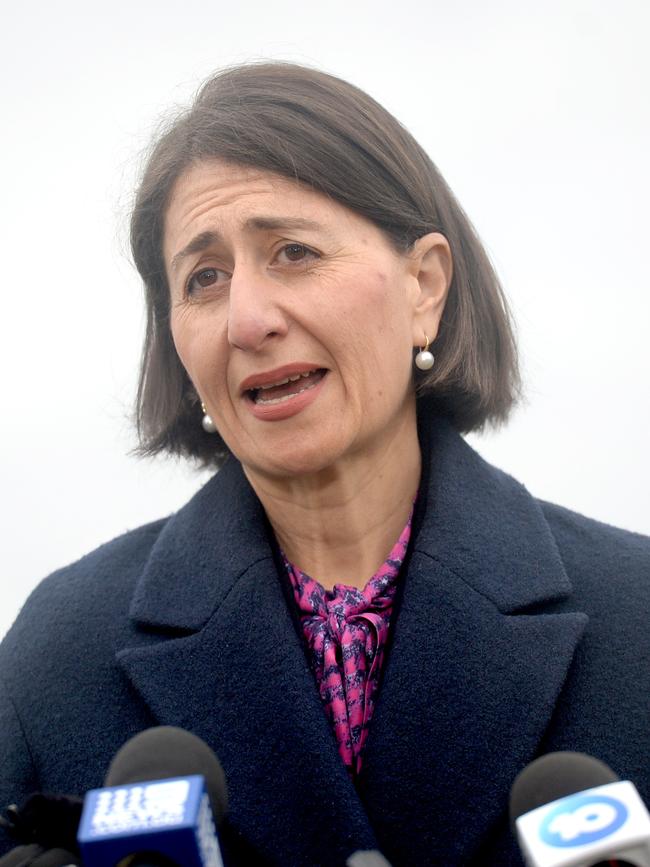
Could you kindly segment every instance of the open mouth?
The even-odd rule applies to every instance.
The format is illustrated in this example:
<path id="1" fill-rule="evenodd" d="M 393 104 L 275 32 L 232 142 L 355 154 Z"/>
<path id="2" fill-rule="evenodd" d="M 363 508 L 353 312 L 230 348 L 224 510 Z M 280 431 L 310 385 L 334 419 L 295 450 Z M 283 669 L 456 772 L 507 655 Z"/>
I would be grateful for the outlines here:
<path id="1" fill-rule="evenodd" d="M 245 393 L 247 398 L 259 406 L 265 406 L 282 403 L 316 386 L 326 375 L 327 369 L 319 368 L 285 377 L 277 382 L 254 388 L 247 389 Z"/>

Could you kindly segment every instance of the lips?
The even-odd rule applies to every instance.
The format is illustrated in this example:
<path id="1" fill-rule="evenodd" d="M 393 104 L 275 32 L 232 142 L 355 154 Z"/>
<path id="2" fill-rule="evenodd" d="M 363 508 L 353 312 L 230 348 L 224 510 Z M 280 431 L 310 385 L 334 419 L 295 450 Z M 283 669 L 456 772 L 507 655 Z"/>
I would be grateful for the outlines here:
<path id="1" fill-rule="evenodd" d="M 242 384 L 242 394 L 248 399 L 257 404 L 266 405 L 278 403 L 314 387 L 326 374 L 327 370 L 314 365 L 302 364 L 294 364 L 248 377 Z"/>
<path id="2" fill-rule="evenodd" d="M 267 386 L 249 391 L 251 400 L 261 406 L 267 406 L 284 402 L 303 393 L 303 392 L 315 387 L 325 374 L 322 369 L 292 377 L 277 385 Z"/>

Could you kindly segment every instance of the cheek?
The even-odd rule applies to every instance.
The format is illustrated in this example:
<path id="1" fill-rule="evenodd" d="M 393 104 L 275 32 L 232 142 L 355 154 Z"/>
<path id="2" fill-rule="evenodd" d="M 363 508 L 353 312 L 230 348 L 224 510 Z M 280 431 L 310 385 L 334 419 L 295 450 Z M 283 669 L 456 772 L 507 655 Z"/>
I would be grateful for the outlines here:
<path id="1" fill-rule="evenodd" d="M 371 274 L 366 273 L 356 283 L 348 294 L 342 309 L 340 318 L 355 330 L 355 340 L 366 345 L 366 351 L 370 351 L 373 355 L 377 353 L 393 355 L 403 350 L 410 351 L 411 335 L 411 328 L 408 316 L 406 293 L 400 286 L 399 277 L 389 271 L 378 271 Z"/>
<path id="2" fill-rule="evenodd" d="M 401 394 L 407 390 L 411 381 L 411 356 L 412 352 L 411 325 L 408 315 L 406 293 L 400 287 L 400 277 L 389 270 L 369 273 L 367 268 L 350 287 L 337 311 L 337 332 L 346 349 L 349 365 L 348 375 L 353 375 L 363 394 L 393 402 L 396 394 Z"/>
<path id="3" fill-rule="evenodd" d="M 195 379 L 193 370 L 192 357 L 194 351 L 195 341 L 192 334 L 192 329 L 189 323 L 181 316 L 172 315 L 171 324 L 171 334 L 177 354 L 183 366 L 192 380 Z"/>
<path id="4" fill-rule="evenodd" d="M 214 329 L 203 327 L 196 317 L 188 316 L 184 311 L 177 314 L 172 314 L 171 325 L 171 333 L 178 356 L 193 383 L 205 394 L 205 384 L 214 379 L 215 372 L 220 368 L 220 342 Z"/>
<path id="5" fill-rule="evenodd" d="M 387 322 L 386 310 L 390 306 L 391 286 L 391 279 L 385 271 L 365 269 L 356 269 L 331 285 L 324 284 L 320 287 L 325 290 L 327 306 L 337 311 L 337 317 L 351 329 L 358 329 L 363 322 L 372 323 L 374 328 Z"/>

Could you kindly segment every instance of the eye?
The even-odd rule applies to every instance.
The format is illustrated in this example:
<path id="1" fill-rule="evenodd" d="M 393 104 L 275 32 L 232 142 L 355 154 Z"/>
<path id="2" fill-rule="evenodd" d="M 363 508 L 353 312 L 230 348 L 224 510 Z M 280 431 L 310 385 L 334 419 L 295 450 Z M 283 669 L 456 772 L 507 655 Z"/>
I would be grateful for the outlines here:
<path id="1" fill-rule="evenodd" d="M 278 255 L 279 257 L 284 256 L 289 262 L 300 262 L 310 258 L 318 258 L 318 254 L 304 245 L 299 243 L 290 243 L 282 247 Z"/>
<path id="2" fill-rule="evenodd" d="M 219 280 L 219 275 L 224 274 L 218 268 L 204 268 L 191 275 L 187 284 L 187 294 L 191 295 L 203 289 L 213 287 Z"/>

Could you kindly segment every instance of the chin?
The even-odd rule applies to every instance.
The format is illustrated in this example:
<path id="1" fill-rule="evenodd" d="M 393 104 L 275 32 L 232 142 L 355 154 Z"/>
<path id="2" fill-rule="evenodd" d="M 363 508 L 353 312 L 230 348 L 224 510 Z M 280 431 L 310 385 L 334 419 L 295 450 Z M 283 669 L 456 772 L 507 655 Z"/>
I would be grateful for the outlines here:
<path id="1" fill-rule="evenodd" d="M 298 447 L 280 451 L 269 449 L 256 460 L 251 461 L 241 460 L 246 472 L 275 478 L 295 478 L 318 475 L 324 473 L 333 468 L 343 453 L 340 449 L 325 446 L 322 442 L 301 443 Z"/>

